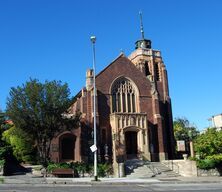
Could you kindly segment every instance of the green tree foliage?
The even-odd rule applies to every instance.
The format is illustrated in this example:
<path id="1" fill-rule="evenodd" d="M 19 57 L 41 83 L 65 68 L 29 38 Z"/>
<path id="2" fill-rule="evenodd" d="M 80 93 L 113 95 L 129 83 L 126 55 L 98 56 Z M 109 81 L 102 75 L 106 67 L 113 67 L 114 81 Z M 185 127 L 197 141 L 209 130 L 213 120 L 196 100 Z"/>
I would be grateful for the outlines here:
<path id="1" fill-rule="evenodd" d="M 4 162 L 4 150 L 5 152 L 4 148 L 5 144 L 2 140 L 1 137 L 2 137 L 3 127 L 5 123 L 4 124 L 5 120 L 5 116 L 3 112 L 1 110 L 0 112 L 0 162 L 1 160 L 0 166 L 3 166 Z"/>
<path id="2" fill-rule="evenodd" d="M 0 136 L 1 136 L 3 131 L 2 128 L 4 124 L 5 120 L 4 115 L 0 110 Z M 0 137 L 0 145 L 1 147 L 1 142 L 2 142 Z"/>
<path id="3" fill-rule="evenodd" d="M 1 148 L 5 146 L 5 143 L 2 139 L 2 133 L 5 131 L 6 127 L 6 123 L 4 122 L 6 122 L 6 118 L 5 113 L 3 113 L 0 109 L 0 150 L 3 149 Z"/>
<path id="4" fill-rule="evenodd" d="M 2 133 L 10 127 L 10 125 L 6 123 L 7 118 L 5 113 L 0 110 L 0 135 L 2 135 Z"/>
<path id="5" fill-rule="evenodd" d="M 0 110 L 0 125 L 2 125 L 4 123 L 5 119 L 4 113 Z"/>
<path id="6" fill-rule="evenodd" d="M 194 147 L 196 152 L 196 154 L 198 154 L 200 158 L 198 159 L 197 160 L 197 166 L 202 169 L 211 169 L 216 167 L 220 169 L 221 171 L 222 163 L 222 131 L 218 131 L 214 128 L 208 128 L 205 132 L 201 134 L 196 138 Z"/>
<path id="7" fill-rule="evenodd" d="M 6 112 L 15 125 L 15 127 L 21 129 L 25 132 L 30 135 L 35 139 L 36 145 L 38 150 L 41 163 L 46 164 L 49 160 L 49 156 L 51 140 L 55 137 L 56 133 L 57 134 L 65 129 L 75 128 L 79 120 L 79 116 L 75 115 L 77 116 L 70 118 L 63 114 L 67 114 L 67 110 L 71 104 L 71 99 L 69 98 L 70 92 L 68 88 L 67 84 L 63 84 L 59 81 L 46 81 L 44 84 L 35 79 L 31 80 L 22 85 L 15 88 L 11 88 L 9 97 L 7 101 L 7 108 Z"/>
<path id="8" fill-rule="evenodd" d="M 4 166 L 6 158 L 10 156 L 11 156 L 12 152 L 11 147 L 8 145 L 7 144 L 3 139 L 2 141 L 2 136 L 3 132 L 11 125 L 7 125 L 6 120 L 7 119 L 5 113 L 4 114 L 1 110 L 0 113 L 0 166 Z"/>
<path id="9" fill-rule="evenodd" d="M 214 128 L 210 128 L 204 133 L 199 135 L 195 141 L 195 151 L 201 156 L 199 157 L 203 159 L 207 158 L 209 159 L 213 157 L 214 157 L 215 160 L 217 157 L 217 156 L 221 158 L 222 161 L 222 131 L 218 131 Z"/>
<path id="10" fill-rule="evenodd" d="M 192 139 L 192 140 L 196 138 L 199 133 L 194 125 L 193 125 L 185 118 L 175 118 L 174 123 L 173 121 L 174 131 L 174 135 L 176 140 L 183 140 L 188 141 Z"/>
<path id="11" fill-rule="evenodd" d="M 2 137 L 3 135 L 3 140 L 7 142 L 7 143 L 11 145 L 13 152 L 13 154 L 16 158 L 19 161 L 33 163 L 36 161 L 35 147 L 35 143 L 33 137 L 28 134 L 21 129 L 14 126 L 11 127 L 11 128 L 3 132 Z"/>

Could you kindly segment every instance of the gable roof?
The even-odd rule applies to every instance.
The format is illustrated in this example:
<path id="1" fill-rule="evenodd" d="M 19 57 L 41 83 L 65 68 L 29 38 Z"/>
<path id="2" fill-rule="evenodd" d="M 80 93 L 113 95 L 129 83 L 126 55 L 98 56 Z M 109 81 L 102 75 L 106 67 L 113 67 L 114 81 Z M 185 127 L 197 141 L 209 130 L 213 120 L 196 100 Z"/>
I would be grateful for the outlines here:
<path id="1" fill-rule="evenodd" d="M 144 79 L 142 80 L 143 84 L 145 82 L 147 87 L 147 82 L 149 85 L 148 87 L 150 87 L 150 84 L 149 80 L 144 76 L 143 75 L 139 69 L 135 66 L 129 58 L 122 53 L 117 57 L 108 65 L 96 75 L 96 81 L 100 79 L 106 71 L 111 67 L 111 68 L 116 65 L 124 63 L 125 64 L 128 66 L 127 70 L 128 68 L 129 70 L 129 65 L 132 72 L 132 70 L 136 70 L 133 72 L 133 76 L 137 74 L 137 78 L 141 79 L 139 80 Z M 75 104 L 75 100 L 77 98 L 78 98 L 82 97 L 81 90 L 74 96 L 75 99 L 73 99 Z M 141 88 L 138 90 L 142 90 L 143 93 L 145 91 L 141 89 L 143 88 L 139 86 Z M 135 80 L 134 76 L 132 79 L 132 80 L 134 79 Z M 131 77 L 132 77 L 132 73 L 131 73 Z M 133 82 L 136 83 L 136 81 Z M 83 89 L 85 88 L 84 86 Z"/>
<path id="2" fill-rule="evenodd" d="M 144 96 L 151 92 L 149 91 L 151 86 L 149 79 L 142 73 L 130 59 L 123 54 L 121 54 L 98 74 L 96 77 L 97 88 L 101 93 L 106 94 L 110 94 L 110 87 L 115 80 L 123 76 L 131 80 L 137 85 L 140 95 Z"/>
<path id="3" fill-rule="evenodd" d="M 125 53 L 122 53 L 116 58 L 108 65 L 101 71 L 96 75 L 96 77 L 103 73 L 104 71 L 117 61 L 119 58 L 124 57 L 128 59 L 124 54 Z"/>

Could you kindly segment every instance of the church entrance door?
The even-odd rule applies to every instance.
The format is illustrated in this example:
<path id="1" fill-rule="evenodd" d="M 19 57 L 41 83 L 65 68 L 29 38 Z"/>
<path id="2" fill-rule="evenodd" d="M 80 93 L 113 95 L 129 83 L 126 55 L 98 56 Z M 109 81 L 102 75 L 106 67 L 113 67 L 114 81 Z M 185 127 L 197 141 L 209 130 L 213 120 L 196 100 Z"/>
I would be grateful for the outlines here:
<path id="1" fill-rule="evenodd" d="M 137 141 L 137 132 L 135 131 L 128 131 L 126 132 L 125 133 L 125 143 L 126 153 L 127 159 L 129 159 L 137 157 L 138 149 L 137 151 L 138 146 Z"/>
<path id="2" fill-rule="evenodd" d="M 64 160 L 74 160 L 74 156 L 75 144 L 75 137 L 73 135 L 69 134 L 67 135 L 65 135 L 61 140 L 61 159 Z"/>

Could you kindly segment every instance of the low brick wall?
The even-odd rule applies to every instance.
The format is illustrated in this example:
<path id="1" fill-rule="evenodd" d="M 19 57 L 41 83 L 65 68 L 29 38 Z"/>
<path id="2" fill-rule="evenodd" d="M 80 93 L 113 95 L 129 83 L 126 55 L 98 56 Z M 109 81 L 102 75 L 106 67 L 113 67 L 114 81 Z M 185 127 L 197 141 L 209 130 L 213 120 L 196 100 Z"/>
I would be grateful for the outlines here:
<path id="1" fill-rule="evenodd" d="M 221 176 L 221 173 L 215 168 L 216 169 L 212 169 L 206 170 L 197 168 L 196 162 L 195 161 L 191 161 L 187 159 L 183 159 L 185 160 L 165 160 L 161 162 L 175 172 L 180 174 L 182 176 L 189 177 L 198 176 L 202 177 L 213 176 Z"/>
<path id="2" fill-rule="evenodd" d="M 164 164 L 175 172 L 180 174 L 181 176 L 190 177 L 197 176 L 197 168 L 196 163 L 195 161 L 185 160 L 165 160 L 161 162 Z"/>
<path id="3" fill-rule="evenodd" d="M 208 177 L 206 176 L 221 176 L 221 175 L 217 169 L 216 168 L 214 169 L 205 170 L 203 169 L 197 169 L 197 175 L 200 176 L 204 177 L 204 176 Z"/>

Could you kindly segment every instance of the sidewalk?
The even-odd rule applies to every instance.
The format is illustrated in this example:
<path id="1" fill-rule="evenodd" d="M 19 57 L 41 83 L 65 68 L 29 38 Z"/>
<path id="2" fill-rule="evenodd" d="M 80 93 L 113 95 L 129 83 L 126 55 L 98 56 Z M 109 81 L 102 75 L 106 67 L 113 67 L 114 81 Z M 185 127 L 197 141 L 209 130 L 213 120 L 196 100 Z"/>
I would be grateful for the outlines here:
<path id="1" fill-rule="evenodd" d="M 67 178 L 47 177 L 48 178 L 41 177 L 37 177 L 29 173 L 28 174 L 22 175 L 6 176 L 1 178 L 4 178 L 4 184 L 40 184 L 44 185 L 48 184 L 77 185 L 83 185 L 88 184 L 95 185 L 100 184 L 98 185 L 107 184 L 115 185 L 128 184 L 151 184 L 158 183 L 177 184 L 181 183 L 185 184 L 194 183 L 222 183 L 222 177 L 170 177 L 166 178 L 164 177 L 158 178 L 152 177 L 154 178 L 99 178 L 99 181 L 93 181 L 93 178 Z"/>
<path id="2" fill-rule="evenodd" d="M 93 181 L 93 178 L 46 178 L 46 183 L 51 184 L 98 184 L 144 184 L 163 183 L 173 183 L 171 184 L 182 183 L 186 184 L 191 183 L 222 183 L 222 177 L 182 177 L 154 178 L 156 177 L 152 178 L 105 178 L 99 178 L 100 181 L 96 182 L 97 181 Z"/>

